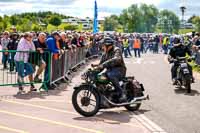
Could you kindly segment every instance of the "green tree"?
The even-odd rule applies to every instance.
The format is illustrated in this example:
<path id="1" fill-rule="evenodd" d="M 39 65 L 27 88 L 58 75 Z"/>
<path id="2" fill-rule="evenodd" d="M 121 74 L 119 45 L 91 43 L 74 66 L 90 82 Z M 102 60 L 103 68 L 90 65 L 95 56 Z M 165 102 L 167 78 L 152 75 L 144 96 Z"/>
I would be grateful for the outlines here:
<path id="1" fill-rule="evenodd" d="M 196 31 L 200 32 L 200 16 L 195 16 L 197 17 L 193 18 L 192 22 L 196 25 L 195 26 Z"/>
<path id="2" fill-rule="evenodd" d="M 187 22 L 189 23 L 193 23 L 193 19 L 197 16 L 196 15 L 192 15 L 188 20 Z"/>
<path id="3" fill-rule="evenodd" d="M 119 24 L 118 20 L 118 16 L 114 15 L 109 16 L 111 17 L 106 17 L 103 26 L 104 24 L 104 30 L 107 31 L 116 31 L 120 24 Z"/>
<path id="4" fill-rule="evenodd" d="M 34 24 L 33 24 L 31 28 L 31 30 L 37 32 L 42 30 L 43 29 L 40 25 Z"/>
<path id="5" fill-rule="evenodd" d="M 58 26 L 61 24 L 61 18 L 57 16 L 52 16 L 49 21 L 49 23 L 57 27 Z"/>
<path id="6" fill-rule="evenodd" d="M 162 32 L 178 33 L 180 26 L 180 21 L 178 17 L 174 12 L 167 10 L 162 10 L 159 14 L 159 26 L 162 30 Z"/>
<path id="7" fill-rule="evenodd" d="M 9 21 L 11 25 L 17 25 L 18 21 L 18 20 L 17 16 L 14 15 L 10 17 L 10 21 Z"/>
<path id="8" fill-rule="evenodd" d="M 6 30 L 8 26 L 8 22 L 4 19 L 2 22 L 2 26 L 3 30 Z"/>
<path id="9" fill-rule="evenodd" d="M 0 15 L 0 22 L 4 21 L 3 20 L 3 19 Z"/>
<path id="10" fill-rule="evenodd" d="M 155 31 L 155 29 L 157 22 L 158 10 L 155 6 L 151 5 L 142 4 L 139 6 L 136 4 L 134 4 L 132 5 L 126 9 L 123 10 L 119 17 L 119 23 L 124 27 L 124 31 L 127 32 L 151 32 Z"/>
<path id="11" fill-rule="evenodd" d="M 64 30 L 77 30 L 78 28 L 78 26 L 69 24 L 68 24 L 64 26 Z"/>
<path id="12" fill-rule="evenodd" d="M 3 22 L 0 22 L 0 32 L 4 31 L 3 30 Z"/>
<path id="13" fill-rule="evenodd" d="M 25 31 L 30 31 L 32 26 L 32 23 L 29 19 L 25 18 L 22 20 L 23 23 L 16 26 L 18 31 L 27 32 Z"/>
<path id="14" fill-rule="evenodd" d="M 149 5 L 149 6 L 145 4 L 142 4 L 140 7 L 141 15 L 142 13 L 141 21 L 142 25 L 141 26 L 141 31 L 146 32 L 154 32 L 155 30 L 158 19 L 158 16 L 159 12 L 157 8 L 153 5 Z"/>

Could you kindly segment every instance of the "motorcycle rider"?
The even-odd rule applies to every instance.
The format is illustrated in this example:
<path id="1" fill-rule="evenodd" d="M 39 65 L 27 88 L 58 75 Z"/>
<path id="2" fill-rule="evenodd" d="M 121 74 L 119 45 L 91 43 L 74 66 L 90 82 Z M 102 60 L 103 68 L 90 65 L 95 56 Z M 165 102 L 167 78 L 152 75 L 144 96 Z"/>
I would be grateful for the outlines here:
<path id="1" fill-rule="evenodd" d="M 174 63 L 173 60 L 174 59 L 176 59 L 178 57 L 185 57 L 187 53 L 190 57 L 192 54 L 190 50 L 187 46 L 183 45 L 178 37 L 175 37 L 174 40 L 174 45 L 172 49 L 170 50 L 168 58 L 169 62 L 173 62 L 173 63 L 171 70 L 171 74 L 173 83 L 174 86 L 177 82 L 177 78 L 176 80 L 177 75 L 177 71 L 178 65 L 175 61 Z M 192 67 L 188 64 L 188 68 L 190 73 L 192 76 L 193 77 Z M 192 79 L 193 81 L 194 83 L 194 78 Z"/>
<path id="2" fill-rule="evenodd" d="M 104 52 L 104 53 L 101 58 L 100 62 L 98 65 L 94 65 L 93 63 L 92 67 L 98 66 L 97 67 L 97 69 L 101 71 L 102 71 L 105 69 L 107 69 L 105 73 L 104 73 L 107 78 L 111 81 L 117 92 L 119 97 L 119 101 L 121 102 L 125 102 L 126 100 L 126 96 L 123 92 L 123 88 L 120 86 L 119 82 L 124 76 L 125 78 L 126 72 L 126 67 L 123 59 L 122 52 L 120 48 L 114 46 L 114 40 L 109 37 L 105 37 L 103 40 L 102 44 L 102 48 Z"/>

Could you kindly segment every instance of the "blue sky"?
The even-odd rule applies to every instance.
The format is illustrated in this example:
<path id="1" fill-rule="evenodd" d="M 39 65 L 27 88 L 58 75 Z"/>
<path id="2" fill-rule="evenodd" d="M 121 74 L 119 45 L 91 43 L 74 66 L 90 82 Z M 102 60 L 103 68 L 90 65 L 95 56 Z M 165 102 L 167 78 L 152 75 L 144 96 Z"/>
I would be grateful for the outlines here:
<path id="1" fill-rule="evenodd" d="M 93 17 L 93 12 L 94 0 L 0 0 L 0 14 L 1 16 L 5 14 L 9 15 L 11 14 L 24 12 L 41 11 L 52 11 L 60 13 L 67 15 L 81 17 Z M 200 15 L 199 10 L 198 12 L 200 5 L 200 1 L 198 0 L 145 0 L 97 0 L 99 9 L 99 17 L 102 18 L 111 14 L 118 14 L 120 13 L 122 9 L 126 8 L 132 4 L 136 4 L 134 3 L 141 4 L 139 3 L 153 4 L 160 9 L 168 9 L 173 11 L 178 15 L 180 16 L 180 11 L 179 6 L 180 8 L 181 3 L 184 3 L 187 7 L 186 18 L 194 14 L 199 15 Z"/>

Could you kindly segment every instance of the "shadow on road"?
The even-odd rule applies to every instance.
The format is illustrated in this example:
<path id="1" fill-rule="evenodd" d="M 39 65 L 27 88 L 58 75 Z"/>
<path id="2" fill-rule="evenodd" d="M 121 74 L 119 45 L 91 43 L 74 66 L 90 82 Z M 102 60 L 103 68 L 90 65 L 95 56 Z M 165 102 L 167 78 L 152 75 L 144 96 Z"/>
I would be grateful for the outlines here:
<path id="1" fill-rule="evenodd" d="M 51 90 L 47 92 L 43 91 L 44 92 L 30 92 L 23 94 L 17 93 L 16 95 L 12 95 L 17 99 L 19 99 L 28 100 L 34 98 L 46 99 L 46 97 L 52 95 L 56 96 L 60 96 L 60 93 L 64 91 L 69 91 L 65 88 L 63 88 L 61 89 Z"/>
<path id="2" fill-rule="evenodd" d="M 133 118 L 135 117 L 132 115 L 138 115 L 136 114 L 130 113 L 130 111 L 125 110 L 121 110 L 119 111 L 102 111 L 94 117 L 79 117 L 73 118 L 74 120 L 81 121 L 99 122 L 102 122 L 110 124 L 114 124 L 129 123 L 132 117 Z M 151 110 L 139 110 L 139 112 L 143 114 L 144 113 L 149 111 Z"/>
<path id="3" fill-rule="evenodd" d="M 152 110 L 143 109 L 139 109 L 141 110 L 138 110 L 141 114 L 145 114 L 145 112 L 148 112 Z"/>
<path id="4" fill-rule="evenodd" d="M 182 94 L 190 96 L 199 96 L 200 94 L 200 92 L 196 90 L 191 90 L 191 93 L 187 93 L 187 89 L 179 87 L 175 87 L 178 88 L 174 90 L 176 94 Z"/>
<path id="5" fill-rule="evenodd" d="M 58 81 L 57 83 L 56 81 L 57 87 L 56 86 L 55 90 L 50 90 L 47 92 L 29 92 L 22 94 L 18 93 L 12 96 L 17 99 L 19 99 L 28 100 L 34 98 L 46 99 L 46 97 L 52 95 L 56 96 L 60 96 L 60 93 L 66 91 L 68 91 L 68 89 L 71 85 L 71 83 L 70 85 L 71 81 L 67 82 L 63 81 Z M 81 66 L 82 65 L 78 66 L 76 67 L 78 68 L 71 70 L 73 71 L 70 76 L 70 78 L 73 78 L 81 74 L 83 69 L 87 67 L 87 65 L 89 65 L 88 61 L 86 64 Z M 13 87 L 18 87 L 17 85 Z"/>

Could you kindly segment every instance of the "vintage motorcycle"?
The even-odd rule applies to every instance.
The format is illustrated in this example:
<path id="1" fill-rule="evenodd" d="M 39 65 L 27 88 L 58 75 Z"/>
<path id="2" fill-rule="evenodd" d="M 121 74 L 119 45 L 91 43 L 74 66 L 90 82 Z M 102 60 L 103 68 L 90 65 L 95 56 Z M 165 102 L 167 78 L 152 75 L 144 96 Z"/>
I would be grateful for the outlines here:
<path id="1" fill-rule="evenodd" d="M 111 108 L 116 107 L 120 107 L 124 106 L 127 110 L 131 111 L 135 111 L 139 109 L 141 105 L 142 100 L 149 100 L 149 95 L 144 96 L 144 89 L 143 85 L 138 82 L 134 77 L 127 77 L 123 78 L 120 82 L 120 84 L 124 91 L 127 97 L 127 101 L 123 103 L 120 102 L 117 94 L 118 94 L 112 84 L 107 78 L 104 74 L 100 73 L 100 71 L 95 69 L 89 69 L 82 75 L 82 79 L 86 81 L 80 85 L 76 87 L 74 87 L 74 91 L 72 97 L 72 102 L 73 106 L 77 112 L 86 117 L 94 116 L 101 109 Z"/>
<path id="2" fill-rule="evenodd" d="M 173 61 L 177 66 L 178 64 L 177 73 L 177 81 L 176 85 L 180 86 L 180 87 L 184 86 L 187 90 L 188 93 L 192 93 L 191 92 L 192 76 L 189 70 L 188 65 L 188 60 L 189 62 L 193 59 L 191 58 L 187 59 L 186 57 L 178 57 L 175 59 L 173 59 Z"/>

